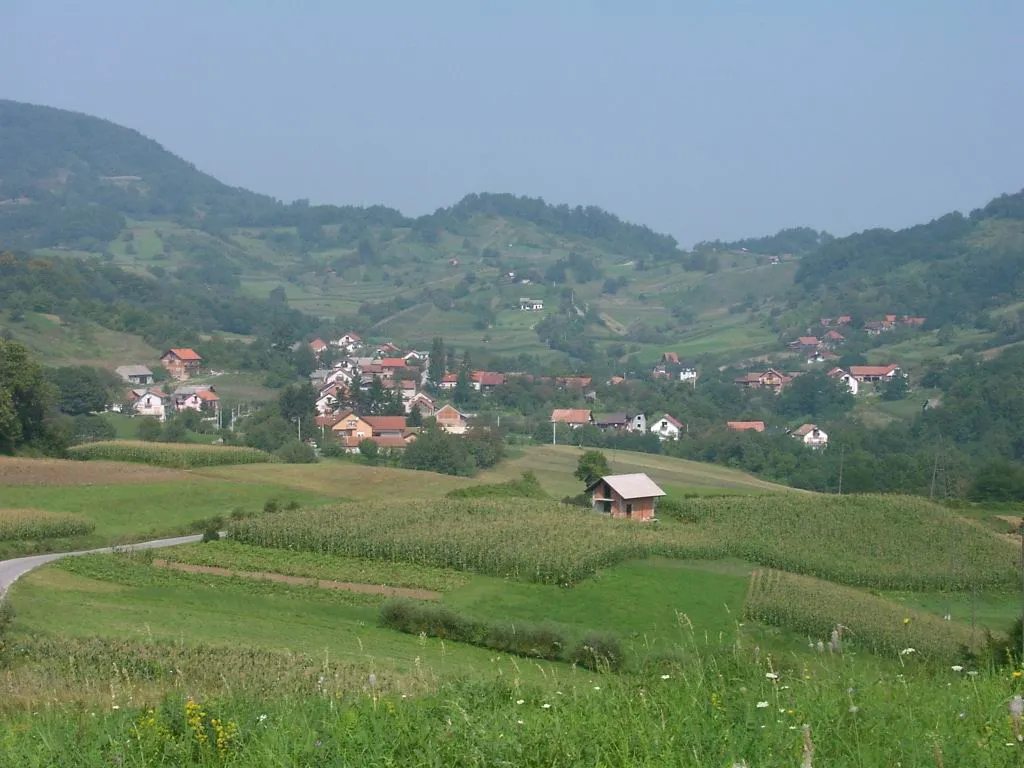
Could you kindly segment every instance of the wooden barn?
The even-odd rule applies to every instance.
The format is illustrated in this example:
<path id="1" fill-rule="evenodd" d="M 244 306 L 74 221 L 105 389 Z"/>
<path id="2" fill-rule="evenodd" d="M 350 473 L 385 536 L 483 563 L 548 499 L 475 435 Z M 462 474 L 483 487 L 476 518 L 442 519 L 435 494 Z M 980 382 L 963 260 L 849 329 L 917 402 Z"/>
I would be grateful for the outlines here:
<path id="1" fill-rule="evenodd" d="M 644 473 L 605 476 L 596 481 L 586 489 L 591 496 L 594 510 L 609 514 L 615 518 L 626 518 L 643 521 L 648 521 L 655 517 L 656 499 L 667 494 Z"/>

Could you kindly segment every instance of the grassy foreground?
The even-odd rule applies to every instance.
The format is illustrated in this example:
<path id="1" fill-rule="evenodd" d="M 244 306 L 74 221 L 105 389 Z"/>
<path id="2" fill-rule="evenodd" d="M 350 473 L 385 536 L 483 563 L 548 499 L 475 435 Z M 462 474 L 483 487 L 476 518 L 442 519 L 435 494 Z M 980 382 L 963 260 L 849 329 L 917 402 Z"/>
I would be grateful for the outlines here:
<path id="1" fill-rule="evenodd" d="M 1019 715 L 1015 719 L 1007 703 L 1023 689 L 1019 676 L 948 668 L 936 673 L 908 662 L 904 668 L 882 672 L 851 657 L 825 656 L 804 661 L 766 657 L 753 648 L 708 645 L 693 639 L 691 665 L 666 667 L 639 676 L 591 675 L 552 676 L 536 684 L 524 683 L 514 670 L 486 682 L 453 682 L 423 693 L 400 693 L 396 681 L 368 673 L 360 682 L 349 676 L 347 692 L 335 692 L 324 675 L 309 678 L 304 694 L 289 686 L 276 695 L 259 697 L 238 693 L 192 698 L 183 690 L 151 705 L 127 699 L 116 684 L 102 703 L 85 707 L 56 706 L 6 712 L 0 755 L 2 765 L 61 765 L 70 768 L 245 765 L 255 768 L 285 766 L 736 766 L 848 767 L 879 766 L 1019 766 L 1024 753 Z"/>

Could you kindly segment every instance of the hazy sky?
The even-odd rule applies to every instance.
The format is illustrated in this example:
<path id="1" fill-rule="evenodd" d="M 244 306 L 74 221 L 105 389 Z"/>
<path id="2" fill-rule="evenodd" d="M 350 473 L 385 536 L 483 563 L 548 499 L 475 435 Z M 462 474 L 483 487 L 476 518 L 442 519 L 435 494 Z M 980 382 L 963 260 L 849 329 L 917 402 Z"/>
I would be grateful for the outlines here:
<path id="1" fill-rule="evenodd" d="M 391 205 L 416 216 L 453 203 L 470 191 L 506 191 L 574 204 L 593 204 L 678 237 L 685 246 L 697 240 L 772 233 L 783 226 L 810 225 L 841 234 L 869 227 L 911 225 L 953 209 L 970 210 L 998 194 L 1024 188 L 1024 3 L 1019 0 L 777 0 L 773 2 L 667 1 L 465 0 L 160 2 L 0 0 L 0 96 L 87 112 L 135 128 L 224 181 L 289 200 L 305 196 L 314 202 Z"/>

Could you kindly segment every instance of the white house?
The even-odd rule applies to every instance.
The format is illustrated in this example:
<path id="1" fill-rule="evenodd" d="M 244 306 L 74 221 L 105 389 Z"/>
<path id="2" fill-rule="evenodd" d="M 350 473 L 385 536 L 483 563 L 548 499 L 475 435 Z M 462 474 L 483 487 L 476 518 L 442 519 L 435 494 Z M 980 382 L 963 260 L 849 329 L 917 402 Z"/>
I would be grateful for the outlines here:
<path id="1" fill-rule="evenodd" d="M 679 420 L 668 414 L 664 414 L 661 418 L 652 422 L 650 428 L 650 432 L 654 433 L 662 440 L 678 440 L 684 426 Z"/>
<path id="2" fill-rule="evenodd" d="M 541 311 L 545 308 L 542 300 L 532 299 L 524 297 L 519 298 L 519 307 L 520 311 Z"/>
<path id="3" fill-rule="evenodd" d="M 146 389 L 134 389 L 129 392 L 129 399 L 131 403 L 131 408 L 136 415 L 154 417 L 163 422 L 171 410 L 171 398 L 160 390 L 148 388 Z"/>
<path id="4" fill-rule="evenodd" d="M 338 339 L 331 341 L 331 345 L 337 348 L 344 349 L 349 353 L 353 352 L 356 348 L 362 345 L 362 340 L 360 336 L 353 332 L 342 334 Z"/>
<path id="5" fill-rule="evenodd" d="M 857 395 L 859 390 L 859 382 L 849 373 L 838 367 L 831 370 L 826 374 L 830 378 L 837 379 L 841 381 L 845 384 L 852 395 Z"/>
<path id="6" fill-rule="evenodd" d="M 636 432 L 647 432 L 647 427 L 646 418 L 644 413 L 641 412 L 633 415 L 627 415 L 628 422 L 626 427 L 627 431 Z"/>
<path id="7" fill-rule="evenodd" d="M 698 377 L 697 368 L 694 366 L 683 364 L 679 371 L 679 380 L 685 382 L 695 382 Z"/>
<path id="8" fill-rule="evenodd" d="M 808 423 L 801 426 L 790 433 L 793 437 L 799 439 L 807 446 L 814 449 L 826 447 L 828 443 L 828 435 L 816 425 Z"/>

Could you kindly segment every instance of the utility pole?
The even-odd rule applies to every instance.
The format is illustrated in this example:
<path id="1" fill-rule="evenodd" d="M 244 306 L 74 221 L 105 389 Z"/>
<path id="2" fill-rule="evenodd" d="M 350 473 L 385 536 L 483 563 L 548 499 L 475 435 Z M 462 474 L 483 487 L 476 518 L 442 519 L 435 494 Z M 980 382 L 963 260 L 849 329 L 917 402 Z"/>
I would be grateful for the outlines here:
<path id="1" fill-rule="evenodd" d="M 552 445 L 557 445 L 557 423 L 552 419 Z"/>
<path id="2" fill-rule="evenodd" d="M 301 416 L 297 416 L 298 435 L 298 439 L 301 443 Z"/>

